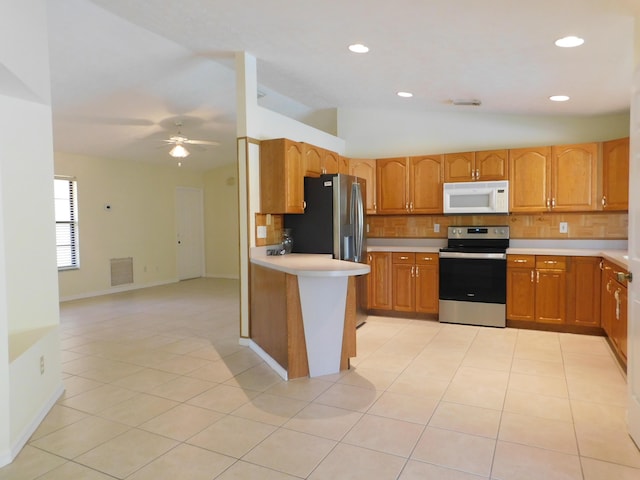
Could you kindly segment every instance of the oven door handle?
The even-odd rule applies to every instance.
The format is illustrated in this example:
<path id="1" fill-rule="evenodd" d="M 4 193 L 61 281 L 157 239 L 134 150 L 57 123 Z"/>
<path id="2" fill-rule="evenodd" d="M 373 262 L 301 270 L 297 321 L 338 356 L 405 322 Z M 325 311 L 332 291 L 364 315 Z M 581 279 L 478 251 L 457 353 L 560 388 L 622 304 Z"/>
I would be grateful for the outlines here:
<path id="1" fill-rule="evenodd" d="M 439 252 L 439 257 L 442 258 L 465 259 L 483 259 L 502 260 L 506 260 L 507 256 L 506 253 L 482 253 L 460 252 Z"/>

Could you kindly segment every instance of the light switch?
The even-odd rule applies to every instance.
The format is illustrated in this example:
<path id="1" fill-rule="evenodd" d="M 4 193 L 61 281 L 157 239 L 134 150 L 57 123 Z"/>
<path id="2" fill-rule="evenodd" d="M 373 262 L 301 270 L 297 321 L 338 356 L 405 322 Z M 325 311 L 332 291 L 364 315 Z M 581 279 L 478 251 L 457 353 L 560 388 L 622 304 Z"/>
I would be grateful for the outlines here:
<path id="1" fill-rule="evenodd" d="M 267 227 L 265 226 L 258 226 L 257 229 L 257 238 L 263 239 L 267 237 Z"/>

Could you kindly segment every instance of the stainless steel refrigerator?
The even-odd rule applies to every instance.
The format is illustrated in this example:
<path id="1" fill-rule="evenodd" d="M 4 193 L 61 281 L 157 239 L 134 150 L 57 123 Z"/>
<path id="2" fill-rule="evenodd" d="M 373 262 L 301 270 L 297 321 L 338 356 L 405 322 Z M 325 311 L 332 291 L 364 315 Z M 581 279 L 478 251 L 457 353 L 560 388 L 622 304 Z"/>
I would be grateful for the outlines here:
<path id="1" fill-rule="evenodd" d="M 357 177 L 341 174 L 334 175 L 322 175 L 318 178 L 304 177 L 304 198 L 306 205 L 304 214 L 288 214 L 284 216 L 284 228 L 290 229 L 293 240 L 293 253 L 333 254 L 333 258 L 357 262 L 364 262 L 366 253 L 366 212 L 364 204 L 365 181 Z"/>
<path id="2" fill-rule="evenodd" d="M 342 174 L 328 174 L 318 178 L 304 177 L 304 198 L 306 205 L 304 214 L 284 214 L 284 228 L 290 229 L 293 240 L 292 253 L 332 254 L 334 258 L 362 263 L 366 263 L 366 211 L 364 202 L 366 189 L 365 179 Z M 359 277 L 357 283 L 357 324 L 361 325 L 366 320 L 366 292 L 364 277 Z"/>

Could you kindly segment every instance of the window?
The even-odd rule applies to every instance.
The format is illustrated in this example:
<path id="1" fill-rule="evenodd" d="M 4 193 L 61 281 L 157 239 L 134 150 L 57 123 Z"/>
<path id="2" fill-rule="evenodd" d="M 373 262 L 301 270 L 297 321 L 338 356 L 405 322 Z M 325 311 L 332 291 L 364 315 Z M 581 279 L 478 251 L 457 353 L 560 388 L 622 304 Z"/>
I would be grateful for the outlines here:
<path id="1" fill-rule="evenodd" d="M 67 177 L 56 177 L 54 180 L 54 189 L 56 232 L 57 264 L 59 270 L 68 269 L 74 269 L 79 267 L 78 235 L 77 212 L 77 204 L 76 183 L 75 179 Z"/>

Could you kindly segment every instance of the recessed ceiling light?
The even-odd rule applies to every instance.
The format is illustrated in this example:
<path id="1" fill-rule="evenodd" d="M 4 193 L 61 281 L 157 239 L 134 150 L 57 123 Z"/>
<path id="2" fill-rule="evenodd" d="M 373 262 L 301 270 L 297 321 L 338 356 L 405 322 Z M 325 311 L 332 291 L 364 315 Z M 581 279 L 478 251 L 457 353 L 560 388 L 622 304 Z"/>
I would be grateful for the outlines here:
<path id="1" fill-rule="evenodd" d="M 555 45 L 559 47 L 568 48 L 580 46 L 584 43 L 584 39 L 576 36 L 566 36 L 555 41 Z"/>
<path id="2" fill-rule="evenodd" d="M 565 95 L 556 95 L 548 97 L 550 100 L 556 102 L 562 102 L 567 101 L 571 98 L 569 96 Z"/>
<path id="3" fill-rule="evenodd" d="M 365 53 L 369 52 L 369 48 L 365 45 L 361 44 L 357 43 L 359 44 L 353 44 L 348 47 L 351 52 L 356 53 Z"/>
<path id="4" fill-rule="evenodd" d="M 408 98 L 412 97 L 413 95 L 412 93 L 403 91 L 400 91 L 396 93 L 399 97 Z"/>

